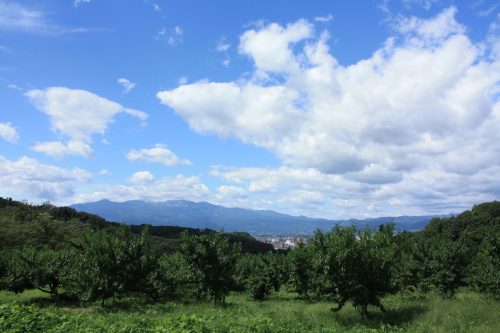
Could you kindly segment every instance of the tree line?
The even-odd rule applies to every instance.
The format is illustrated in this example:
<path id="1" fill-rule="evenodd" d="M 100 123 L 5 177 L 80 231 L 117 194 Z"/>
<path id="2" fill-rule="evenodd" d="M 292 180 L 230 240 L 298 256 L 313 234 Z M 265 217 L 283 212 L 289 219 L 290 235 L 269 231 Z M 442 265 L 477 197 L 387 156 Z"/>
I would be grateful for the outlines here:
<path id="1" fill-rule="evenodd" d="M 20 248 L 5 248 L 0 254 L 0 289 L 16 292 L 36 288 L 51 295 L 54 300 L 77 300 L 85 302 L 105 302 L 129 295 L 145 295 L 153 301 L 174 300 L 180 298 L 208 299 L 222 305 L 230 291 L 246 292 L 254 300 L 263 301 L 272 293 L 284 288 L 297 292 L 299 296 L 310 301 L 330 300 L 337 312 L 349 301 L 364 314 L 368 316 L 368 306 L 374 306 L 385 310 L 381 300 L 387 293 L 424 293 L 433 289 L 440 291 L 444 297 L 452 297 L 458 288 L 467 287 L 498 296 L 500 288 L 500 203 L 492 202 L 479 205 L 455 217 L 432 220 L 423 231 L 415 233 L 399 232 L 391 225 L 381 225 L 378 230 L 338 226 L 327 232 L 317 231 L 308 242 L 286 252 L 250 253 L 242 250 L 241 244 L 230 240 L 228 235 L 216 232 L 193 234 L 186 232 L 181 235 L 176 251 L 165 252 L 145 226 L 140 234 L 132 232 L 130 227 L 122 225 L 114 229 L 90 229 L 75 238 L 66 238 L 60 242 L 50 241 L 50 227 L 47 236 L 43 228 L 38 231 L 41 238 L 47 237 L 47 242 Z"/>

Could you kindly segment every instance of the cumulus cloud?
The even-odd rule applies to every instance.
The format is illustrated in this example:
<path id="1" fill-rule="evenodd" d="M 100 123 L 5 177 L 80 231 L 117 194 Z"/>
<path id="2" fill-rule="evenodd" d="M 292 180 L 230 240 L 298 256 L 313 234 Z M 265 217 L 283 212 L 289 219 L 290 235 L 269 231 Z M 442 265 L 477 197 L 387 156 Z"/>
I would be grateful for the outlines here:
<path id="1" fill-rule="evenodd" d="M 284 26 L 274 23 L 245 31 L 240 38 L 239 51 L 253 62 L 255 69 L 252 77 L 245 76 L 230 82 L 200 81 L 157 93 L 159 100 L 186 120 L 192 129 L 200 133 L 214 133 L 222 137 L 234 137 L 244 142 L 268 149 L 279 157 L 289 170 L 316 170 L 320 179 L 326 178 L 336 187 L 352 191 L 363 189 L 362 194 L 371 193 L 376 212 L 376 193 L 399 207 L 417 207 L 433 210 L 429 203 L 439 199 L 450 207 L 467 207 L 481 199 L 495 198 L 500 184 L 485 185 L 500 162 L 500 105 L 498 101 L 500 70 L 497 35 L 491 33 L 484 41 L 474 42 L 467 36 L 467 28 L 456 20 L 456 7 L 450 7 L 431 18 L 399 17 L 394 26 L 393 34 L 368 58 L 346 65 L 339 63 L 328 47 L 328 33 L 315 33 L 314 25 L 304 19 Z M 264 170 L 262 177 L 248 183 L 247 190 L 256 193 L 272 193 L 283 184 L 279 175 L 261 178 L 272 171 Z M 317 199 L 313 189 L 289 189 L 289 193 L 300 194 L 312 203 Z M 334 191 L 331 208 L 345 203 L 348 197 Z M 418 181 L 424 181 L 429 186 L 427 196 L 418 194 Z M 451 193 L 449 197 L 444 196 L 447 190 Z"/>
<path id="2" fill-rule="evenodd" d="M 211 195 L 206 185 L 201 182 L 198 177 L 187 177 L 183 175 L 178 175 L 171 177 L 166 177 L 156 180 L 150 181 L 144 184 L 118 185 L 108 186 L 99 191 L 88 193 L 82 193 L 73 197 L 73 202 L 82 202 L 95 201 L 103 199 L 107 199 L 115 201 L 137 200 L 156 201 L 160 201 L 180 199 L 188 200 L 201 201 L 207 200 Z"/>
<path id="3" fill-rule="evenodd" d="M 148 171 L 138 171 L 140 172 L 135 172 L 129 179 L 130 182 L 134 184 L 142 184 L 153 181 L 154 179 L 154 177 L 152 173 Z"/>
<path id="4" fill-rule="evenodd" d="M 6 141 L 12 143 L 16 143 L 19 139 L 19 135 L 17 131 L 12 125 L 10 122 L 3 122 L 5 123 L 0 123 L 0 137 Z"/>
<path id="5" fill-rule="evenodd" d="M 10 195 L 16 197 L 27 197 L 30 199 L 36 199 L 57 200 L 64 199 L 74 194 L 76 184 L 90 181 L 92 178 L 91 174 L 86 171 L 79 168 L 66 169 L 56 166 L 41 163 L 34 159 L 24 156 L 15 161 L 10 160 L 0 155 L 0 186 L 2 187 L 3 195 Z"/>
<path id="6" fill-rule="evenodd" d="M 166 166 L 191 165 L 191 163 L 189 160 L 181 159 L 178 157 L 163 144 L 157 144 L 152 148 L 148 149 L 132 150 L 127 153 L 127 159 L 130 161 L 144 161 L 152 163 L 160 163 Z"/>
<path id="7" fill-rule="evenodd" d="M 240 44 L 239 49 L 241 53 L 250 57 L 254 62 L 256 68 L 260 71 L 284 72 L 285 73 L 298 69 L 299 66 L 297 57 L 294 56 L 292 48 L 293 44 L 304 40 L 312 36 L 313 30 L 312 24 L 305 20 L 300 20 L 290 24 L 285 27 L 275 23 L 270 24 L 258 30 L 252 29 L 245 32 L 240 38 Z"/>
<path id="8" fill-rule="evenodd" d="M 408 36 L 412 37 L 416 35 L 422 39 L 419 40 L 425 42 L 431 40 L 441 42 L 446 38 L 453 34 L 463 34 L 466 28 L 455 20 L 455 16 L 457 11 L 456 7 L 450 7 L 442 12 L 433 19 L 422 19 L 415 17 L 406 17 L 402 16 L 397 19 L 394 27 L 401 33 L 405 34 Z"/>
<path id="9" fill-rule="evenodd" d="M 122 85 L 124 89 L 123 92 L 125 93 L 129 93 L 131 90 L 135 88 L 136 84 L 132 82 L 125 78 L 120 78 L 116 81 L 121 85 Z"/>
<path id="10" fill-rule="evenodd" d="M 104 135 L 109 125 L 117 114 L 125 113 L 137 118 L 144 122 L 149 117 L 146 113 L 142 111 L 131 109 L 87 91 L 62 87 L 52 87 L 44 90 L 37 89 L 28 91 L 26 95 L 35 106 L 39 110 L 49 116 L 52 130 L 57 133 L 70 139 L 68 143 L 56 142 L 57 141 L 37 143 L 33 148 L 36 151 L 46 153 L 53 156 L 76 155 L 86 156 L 87 158 L 92 156 L 92 150 L 89 145 L 92 141 L 92 136 L 96 134 Z"/>
<path id="11" fill-rule="evenodd" d="M 302 114 L 293 104 L 294 100 L 298 97 L 296 92 L 281 86 L 272 86 L 268 87 L 252 84 L 241 86 L 236 83 L 197 82 L 192 84 L 185 84 L 172 91 L 162 91 L 157 94 L 162 103 L 171 107 L 183 116 L 194 130 L 201 132 L 214 132 L 223 137 L 235 136 L 246 142 L 258 142 L 259 146 L 273 145 L 272 141 L 279 137 L 283 137 L 287 133 L 296 129 L 300 124 L 296 121 L 301 118 Z"/>
<path id="12" fill-rule="evenodd" d="M 315 169 L 300 169 L 287 167 L 271 168 L 232 168 L 219 166 L 211 169 L 211 175 L 227 183 L 223 188 L 228 188 L 230 194 L 233 186 L 239 190 L 225 200 L 219 191 L 217 198 L 220 203 L 231 205 L 231 200 L 240 206 L 258 209 L 271 209 L 291 214 L 334 219 L 361 218 L 380 216 L 418 215 L 457 212 L 470 208 L 474 204 L 497 199 L 500 194 L 500 182 L 495 175 L 500 170 L 500 166 L 491 167 L 470 175 L 461 175 L 448 172 L 440 168 L 429 170 L 422 170 L 402 175 L 401 179 L 385 178 L 383 170 L 380 178 L 374 176 L 376 170 L 369 170 L 373 178 L 363 179 L 355 179 L 341 175 L 322 173 Z M 242 196 L 235 195 L 239 192 L 246 195 Z"/>

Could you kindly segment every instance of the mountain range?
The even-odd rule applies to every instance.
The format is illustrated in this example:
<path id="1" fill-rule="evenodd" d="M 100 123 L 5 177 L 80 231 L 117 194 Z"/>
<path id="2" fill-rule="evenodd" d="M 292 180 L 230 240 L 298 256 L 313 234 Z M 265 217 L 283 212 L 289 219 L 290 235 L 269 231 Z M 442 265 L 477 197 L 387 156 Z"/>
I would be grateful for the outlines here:
<path id="1" fill-rule="evenodd" d="M 102 200 L 94 202 L 70 205 L 77 210 L 100 215 L 108 220 L 130 224 L 168 225 L 193 228 L 221 230 L 228 232 L 239 231 L 246 232 L 256 235 L 303 235 L 312 234 L 316 229 L 327 230 L 338 224 L 343 226 L 354 225 L 361 227 L 371 227 L 375 228 L 382 224 L 394 223 L 397 229 L 408 231 L 421 230 L 433 217 L 443 217 L 443 215 L 413 216 L 383 217 L 362 219 L 332 220 L 288 215 L 269 210 L 255 210 L 239 208 L 229 208 L 205 202 L 196 202 L 184 200 L 172 200 L 161 202 L 149 202 L 138 200 L 115 202 L 108 200 Z"/>

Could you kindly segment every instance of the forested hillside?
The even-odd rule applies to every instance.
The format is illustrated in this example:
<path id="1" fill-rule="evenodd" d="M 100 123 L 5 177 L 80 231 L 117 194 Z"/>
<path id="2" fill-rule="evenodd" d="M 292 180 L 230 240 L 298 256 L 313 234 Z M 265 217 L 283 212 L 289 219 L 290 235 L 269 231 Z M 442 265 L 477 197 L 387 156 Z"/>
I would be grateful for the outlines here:
<path id="1" fill-rule="evenodd" d="M 115 234 L 122 224 L 108 221 L 97 215 L 84 212 L 78 212 L 74 209 L 69 207 L 57 207 L 49 204 L 35 205 L 0 197 L 0 249 L 18 249 L 26 246 L 58 248 L 66 246 L 68 241 L 80 238 L 87 233 L 98 230 L 105 230 Z M 129 225 L 131 232 L 139 235 L 143 229 L 147 228 L 152 240 L 164 251 L 171 252 L 178 248 L 181 235 L 184 232 L 190 235 L 197 235 L 213 233 L 213 230 L 171 226 Z M 231 241 L 241 243 L 244 252 L 259 253 L 267 252 L 273 248 L 269 245 L 258 241 L 247 233 L 234 232 L 226 234 Z"/>

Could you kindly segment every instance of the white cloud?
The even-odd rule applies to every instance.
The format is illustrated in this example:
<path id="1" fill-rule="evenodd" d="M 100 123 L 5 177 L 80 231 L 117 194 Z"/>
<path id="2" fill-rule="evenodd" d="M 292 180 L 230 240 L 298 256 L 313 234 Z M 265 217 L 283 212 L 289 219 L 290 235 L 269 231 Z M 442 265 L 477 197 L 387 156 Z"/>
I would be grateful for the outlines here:
<path id="1" fill-rule="evenodd" d="M 71 155 L 80 155 L 89 157 L 93 154 L 89 144 L 92 142 L 92 135 L 97 134 L 104 135 L 109 125 L 113 120 L 114 116 L 120 113 L 125 113 L 140 119 L 143 123 L 148 117 L 146 113 L 138 110 L 127 108 L 115 102 L 109 100 L 87 91 L 62 87 L 52 87 L 44 90 L 31 90 L 25 94 L 37 108 L 39 110 L 49 116 L 52 130 L 70 139 L 68 143 L 64 144 L 60 142 L 46 142 L 35 145 L 36 151 L 43 152 L 56 156 Z"/>
<path id="2" fill-rule="evenodd" d="M 216 49 L 219 52 L 227 52 L 229 50 L 230 46 L 231 45 L 223 40 L 222 40 L 217 44 Z"/>
<path id="3" fill-rule="evenodd" d="M 104 168 L 99 171 L 99 175 L 104 176 L 109 176 L 111 175 L 111 171 L 105 168 Z"/>
<path id="4" fill-rule="evenodd" d="M 121 85 L 122 85 L 124 89 L 124 93 L 128 93 L 133 89 L 135 88 L 136 84 L 132 82 L 125 78 L 120 78 L 116 81 Z"/>
<path id="5" fill-rule="evenodd" d="M 69 28 L 58 25 L 50 21 L 46 13 L 28 8 L 20 4 L 6 1 L 0 1 L 0 30 L 17 31 L 42 34 L 54 34 L 71 33 L 84 32 L 88 30 L 84 28 Z"/>
<path id="6" fill-rule="evenodd" d="M 423 8 L 426 10 L 432 9 L 431 8 L 432 6 L 440 1 L 441 0 L 403 0 L 403 3 L 407 5 L 408 6 L 418 6 Z"/>
<path id="7" fill-rule="evenodd" d="M 75 8 L 76 7 L 77 7 L 81 5 L 86 3 L 90 3 L 92 1 L 90 0 L 74 0 L 73 4 Z"/>
<path id="8" fill-rule="evenodd" d="M 178 83 L 179 85 L 183 85 L 187 83 L 188 83 L 188 78 L 185 76 L 181 76 L 180 78 L 179 76 Z"/>
<path id="9" fill-rule="evenodd" d="M 297 59 L 293 54 L 293 50 L 290 46 L 312 36 L 313 26 L 305 20 L 300 20 L 283 27 L 278 24 L 273 23 L 258 30 L 253 29 L 245 32 L 240 38 L 240 45 L 239 47 L 240 53 L 247 55 L 253 60 L 257 69 L 261 71 L 284 72 L 290 72 L 298 69 L 299 65 Z"/>
<path id="10" fill-rule="evenodd" d="M 329 22 L 333 20 L 333 18 L 332 14 L 329 14 L 325 16 L 318 16 L 313 19 L 315 20 L 313 21 L 320 22 L 324 23 Z"/>
<path id="11" fill-rule="evenodd" d="M 224 185 L 220 186 L 217 190 L 219 194 L 222 198 L 231 200 L 237 198 L 246 197 L 247 195 L 247 191 L 241 187 Z"/>
<path id="12" fill-rule="evenodd" d="M 169 45 L 173 46 L 181 42 L 182 41 L 183 31 L 181 27 L 180 26 L 176 26 L 172 28 L 167 30 L 164 26 L 156 33 L 155 39 L 160 40 L 166 40 Z"/>
<path id="13" fill-rule="evenodd" d="M 18 91 L 22 91 L 23 89 L 20 87 L 14 84 L 9 84 L 6 86 L 10 89 Z"/>
<path id="14" fill-rule="evenodd" d="M 152 173 L 148 171 L 137 171 L 139 172 L 135 172 L 129 179 L 130 182 L 134 184 L 142 184 L 150 182 L 154 180 L 154 177 Z"/>
<path id="15" fill-rule="evenodd" d="M 148 149 L 132 150 L 127 153 L 127 159 L 130 161 L 141 161 L 141 160 L 152 163 L 160 163 L 166 166 L 191 165 L 191 162 L 187 160 L 178 158 L 173 152 L 166 148 L 166 146 L 161 144 L 157 144 L 152 148 Z"/>
<path id="16" fill-rule="evenodd" d="M 500 182 L 494 174 L 500 171 L 500 166 L 495 166 L 470 175 L 461 175 L 438 168 L 430 170 L 421 170 L 410 174 L 406 174 L 400 179 L 386 179 L 386 181 L 370 181 L 377 178 L 371 170 L 373 176 L 368 182 L 364 179 L 354 179 L 341 175 L 326 174 L 313 169 L 298 169 L 286 167 L 272 168 L 239 168 L 213 167 L 211 175 L 229 183 L 220 187 L 231 193 L 231 188 L 241 189 L 224 198 L 219 191 L 216 199 L 219 203 L 257 209 L 271 209 L 295 215 L 303 215 L 333 219 L 360 218 L 383 216 L 417 215 L 459 212 L 469 208 L 474 204 L 495 200 L 500 194 Z M 383 180 L 384 170 L 380 176 Z"/>
<path id="17" fill-rule="evenodd" d="M 434 41 L 441 42 L 451 35 L 458 34 L 465 34 L 465 27 L 455 20 L 455 16 L 457 11 L 457 7 L 450 7 L 442 12 L 433 19 L 422 19 L 415 17 L 400 17 L 396 20 L 396 24 L 395 26 L 396 30 L 411 37 L 416 35 L 422 39 L 419 40 L 423 42 Z"/>
<path id="18" fill-rule="evenodd" d="M 76 184 L 90 181 L 92 178 L 91 174 L 86 171 L 79 168 L 66 169 L 56 166 L 40 163 L 35 159 L 24 156 L 16 161 L 12 161 L 0 155 L 0 184 L 3 194 L 15 197 L 27 197 L 30 199 L 40 199 L 57 200 L 66 198 L 74 194 Z"/>
<path id="19" fill-rule="evenodd" d="M 464 208 L 483 199 L 493 199 L 499 195 L 500 185 L 496 180 L 485 186 L 500 163 L 500 105 L 498 98 L 500 71 L 498 40 L 490 34 L 486 40 L 474 42 L 467 36 L 467 28 L 455 20 L 456 8 L 450 7 L 432 18 L 399 17 L 395 26 L 397 32 L 369 57 L 348 65 L 340 64 L 328 48 L 326 32 L 315 37 L 313 24 L 303 20 L 283 26 L 273 23 L 244 32 L 240 39 L 239 51 L 253 61 L 256 69 L 250 79 L 244 72 L 239 79 L 228 82 L 196 82 L 157 93 L 159 100 L 185 119 L 192 129 L 200 133 L 214 133 L 222 137 L 231 137 L 272 151 L 291 170 L 318 170 L 316 176 L 336 188 L 325 201 L 325 207 L 350 207 L 352 203 L 369 208 L 372 213 L 384 213 L 376 196 L 383 197 L 388 208 L 393 203 L 398 203 L 398 209 L 406 209 L 415 213 L 455 207 Z M 262 175 L 247 183 L 240 179 L 248 192 L 263 197 L 261 202 L 276 202 L 279 193 L 291 193 L 303 198 L 294 201 L 317 201 L 319 189 L 287 188 L 279 174 L 269 170 L 260 171 Z M 368 192 L 372 197 L 369 205 L 363 205 L 363 197 Z M 417 190 L 423 180 L 428 188 L 420 194 Z M 432 205 L 439 199 L 443 206 Z M 241 171 L 233 179 L 243 176 Z"/>
<path id="20" fill-rule="evenodd" d="M 183 85 L 172 91 L 163 91 L 156 94 L 162 103 L 171 107 L 185 118 L 193 129 L 199 132 L 214 132 L 222 137 L 235 136 L 244 141 L 257 142 L 264 146 L 272 144 L 272 140 L 281 137 L 300 126 L 299 120 L 302 116 L 301 112 L 293 105 L 294 100 L 298 97 L 297 93 L 280 86 L 273 86 L 267 87 L 249 84 L 243 86 L 233 83 L 198 82 L 191 84 Z"/>
<path id="21" fill-rule="evenodd" d="M 0 137 L 6 141 L 12 143 L 16 143 L 19 139 L 19 135 L 17 131 L 12 125 L 10 122 L 3 122 L 5 123 L 0 123 Z"/>
<path id="22" fill-rule="evenodd" d="M 37 152 L 43 153 L 56 158 L 61 158 L 67 155 L 72 155 L 81 156 L 89 159 L 93 157 L 93 153 L 92 149 L 89 145 L 84 142 L 80 141 L 71 140 L 65 144 L 65 143 L 58 141 L 39 142 L 32 146 L 32 149 Z"/>
<path id="23" fill-rule="evenodd" d="M 205 201 L 210 197 L 210 193 L 206 185 L 200 182 L 199 177 L 187 177 L 182 175 L 178 175 L 173 177 L 166 177 L 143 184 L 121 185 L 116 185 L 108 186 L 99 191 L 78 194 L 72 198 L 72 202 L 84 202 L 95 201 L 103 199 L 107 199 L 115 201 L 138 200 L 154 201 L 158 202 L 168 200 L 181 199 L 199 201 Z"/>
<path id="24" fill-rule="evenodd" d="M 230 44 L 225 41 L 225 39 L 221 39 L 217 44 L 216 47 L 216 51 L 220 53 L 222 53 L 224 58 L 221 60 L 221 64 L 225 67 L 229 67 L 231 61 L 229 56 L 228 51 L 230 48 Z"/>

